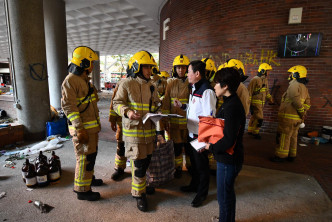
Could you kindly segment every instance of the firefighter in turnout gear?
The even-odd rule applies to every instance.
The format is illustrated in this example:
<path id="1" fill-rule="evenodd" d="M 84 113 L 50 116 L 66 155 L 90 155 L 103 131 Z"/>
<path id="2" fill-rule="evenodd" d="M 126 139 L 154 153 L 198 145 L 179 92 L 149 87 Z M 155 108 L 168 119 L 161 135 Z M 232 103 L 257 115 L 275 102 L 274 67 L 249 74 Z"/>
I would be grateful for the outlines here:
<path id="1" fill-rule="evenodd" d="M 90 84 L 88 75 L 92 72 L 93 66 L 93 61 L 98 60 L 98 55 L 91 49 L 84 46 L 76 48 L 73 52 L 73 57 L 69 66 L 68 67 L 68 74 L 62 84 L 62 91 L 61 106 L 69 121 L 69 131 L 72 137 L 76 159 L 76 164 L 74 184 L 74 190 L 77 194 L 77 199 L 92 201 L 100 199 L 100 195 L 99 192 L 92 192 L 91 186 L 100 185 L 104 182 L 100 179 L 95 179 L 93 175 L 94 173 L 94 167 L 98 149 L 98 133 L 101 128 L 99 116 L 99 111 L 97 105 L 98 97 L 96 88 L 91 84 Z"/>
<path id="2" fill-rule="evenodd" d="M 167 80 L 167 86 L 163 102 L 162 111 L 165 114 L 177 114 L 183 116 L 183 118 L 170 118 L 169 122 L 165 124 L 168 132 L 166 133 L 169 135 L 169 139 L 173 140 L 174 144 L 174 154 L 175 170 L 174 177 L 179 179 L 182 175 L 183 159 L 183 147 L 186 151 L 186 146 L 188 134 L 187 125 L 186 112 L 180 108 L 174 106 L 174 100 L 178 99 L 181 103 L 186 104 L 188 103 L 189 93 L 189 89 L 188 87 L 189 83 L 186 75 L 188 71 L 188 66 L 190 62 L 188 57 L 181 54 L 174 59 L 173 64 L 172 74 L 173 78 Z M 189 168 L 189 156 L 186 155 L 186 163 L 188 163 L 187 168 Z"/>
<path id="3" fill-rule="evenodd" d="M 142 211 L 147 211 L 148 208 L 146 194 L 146 170 L 147 170 L 151 160 L 152 153 L 156 145 L 156 126 L 149 118 L 143 125 L 142 118 L 146 113 L 152 113 L 159 109 L 161 105 L 157 93 L 157 91 L 151 82 L 150 79 L 152 68 L 157 65 L 152 55 L 146 51 L 139 51 L 129 60 L 127 70 L 128 78 L 124 80 L 119 86 L 116 94 L 113 100 L 113 107 L 116 113 L 122 117 L 122 126 L 123 138 L 125 142 L 125 156 L 130 159 L 130 161 L 132 172 L 132 187 L 131 191 L 132 195 L 137 201 L 137 208 Z"/>
<path id="4" fill-rule="evenodd" d="M 152 70 L 151 81 L 155 86 L 157 90 L 159 98 L 162 100 L 164 96 L 166 89 L 167 84 L 167 80 L 163 78 L 160 76 L 160 72 L 158 68 L 159 67 L 153 67 Z"/>
<path id="5" fill-rule="evenodd" d="M 224 68 L 234 68 L 238 70 L 241 76 L 241 82 L 236 92 L 241 101 L 243 106 L 245 110 L 245 115 L 247 116 L 249 112 L 250 105 L 249 94 L 248 90 L 244 84 L 242 83 L 249 77 L 245 75 L 245 71 L 243 63 L 239 60 L 235 59 L 230 59 L 224 64 Z"/>
<path id="6" fill-rule="evenodd" d="M 298 65 L 290 68 L 288 72 L 292 73 L 293 80 L 289 81 L 289 86 L 286 92 L 283 94 L 278 114 L 277 145 L 275 151 L 275 156 L 270 161 L 277 162 L 283 162 L 287 160 L 292 162 L 296 158 L 297 152 L 297 137 L 301 122 L 302 124 L 306 114 L 310 107 L 310 97 L 306 85 L 308 81 L 306 77 L 307 77 L 307 70 L 304 66 Z"/>
<path id="7" fill-rule="evenodd" d="M 111 127 L 114 132 L 116 132 L 117 147 L 117 151 L 115 157 L 115 163 L 114 168 L 115 172 L 112 174 L 111 178 L 114 180 L 120 180 L 124 174 L 124 171 L 126 167 L 126 163 L 127 159 L 125 156 L 125 148 L 122 133 L 122 117 L 120 116 L 114 111 L 112 102 L 117 92 L 119 86 L 123 80 L 121 78 L 116 85 L 115 89 L 114 89 L 110 107 L 109 122 L 111 123 Z"/>
<path id="8" fill-rule="evenodd" d="M 271 65 L 266 63 L 262 63 L 259 67 L 257 76 L 256 76 L 249 82 L 248 88 L 250 99 L 250 108 L 251 116 L 248 127 L 248 134 L 253 135 L 257 139 L 261 139 L 259 132 L 261 126 L 263 122 L 263 110 L 266 98 L 271 103 L 269 104 L 273 104 L 273 99 L 269 92 L 268 81 L 267 77 L 268 71 L 272 69 Z"/>

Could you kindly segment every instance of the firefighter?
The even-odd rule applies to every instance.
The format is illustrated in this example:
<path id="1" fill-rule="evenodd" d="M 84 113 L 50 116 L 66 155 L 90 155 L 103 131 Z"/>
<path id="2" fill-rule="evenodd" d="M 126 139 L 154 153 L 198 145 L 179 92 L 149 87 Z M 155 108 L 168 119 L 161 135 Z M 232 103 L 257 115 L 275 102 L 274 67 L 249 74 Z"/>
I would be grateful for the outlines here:
<path id="1" fill-rule="evenodd" d="M 250 103 L 250 108 L 251 116 L 248 127 L 248 134 L 253 136 L 257 139 L 261 139 L 261 135 L 259 133 L 260 128 L 263 122 L 263 109 L 266 99 L 269 100 L 270 104 L 274 104 L 273 99 L 269 92 L 268 81 L 267 77 L 268 75 L 268 71 L 273 69 L 268 63 L 263 63 L 259 66 L 257 75 L 251 80 L 248 86 L 249 95 Z"/>
<path id="2" fill-rule="evenodd" d="M 152 67 L 158 66 L 157 65 L 152 55 L 146 51 L 140 51 L 135 53 L 128 62 L 127 73 L 129 77 L 122 82 L 119 86 L 116 94 L 113 100 L 113 107 L 116 113 L 122 117 L 122 126 L 123 138 L 125 142 L 125 156 L 130 159 L 130 161 L 132 172 L 132 187 L 131 191 L 132 195 L 137 201 L 137 205 L 138 209 L 144 212 L 148 210 L 146 194 L 147 193 L 146 180 L 146 171 L 150 163 L 153 151 L 155 147 L 156 127 L 154 123 L 148 119 L 143 125 L 142 118 L 146 113 L 152 113 L 159 109 L 161 105 L 157 93 L 157 91 L 150 81 Z"/>
<path id="3" fill-rule="evenodd" d="M 205 75 L 207 80 L 209 81 L 212 88 L 214 88 L 215 84 L 214 79 L 216 71 L 216 67 L 214 62 L 212 59 L 208 58 L 202 58 L 204 59 L 200 60 L 206 64 L 205 70 L 206 69 Z M 209 168 L 212 175 L 216 175 L 217 165 L 217 163 L 213 156 L 213 155 L 210 151 L 208 155 L 209 161 Z M 221 106 L 223 102 L 223 99 L 221 98 L 217 98 L 217 100 L 216 109 L 218 110 Z"/>
<path id="4" fill-rule="evenodd" d="M 127 159 L 125 156 L 125 148 L 122 133 L 122 117 L 120 116 L 114 111 L 112 102 L 117 92 L 119 86 L 122 81 L 122 79 L 120 79 L 117 83 L 115 88 L 113 92 L 110 108 L 109 121 L 111 123 L 111 127 L 114 132 L 116 132 L 117 147 L 117 151 L 115 157 L 115 161 L 114 170 L 115 170 L 111 177 L 114 180 L 120 180 L 124 174 L 124 171 L 126 167 L 126 163 Z"/>
<path id="5" fill-rule="evenodd" d="M 168 80 L 164 99 L 163 100 L 162 112 L 165 114 L 177 114 L 183 116 L 183 118 L 170 118 L 169 122 L 170 124 L 166 128 L 168 132 L 169 139 L 173 140 L 174 144 L 174 152 L 175 156 L 174 160 L 175 164 L 175 169 L 174 178 L 181 178 L 182 174 L 183 160 L 183 148 L 187 149 L 186 148 L 187 139 L 188 135 L 187 125 L 186 112 L 180 108 L 174 106 L 174 100 L 177 99 L 182 102 L 180 103 L 186 104 L 188 103 L 189 93 L 189 89 L 188 87 L 189 83 L 186 75 L 188 71 L 188 66 L 190 62 L 188 57 L 182 54 L 174 58 L 173 62 L 172 75 L 173 78 L 169 79 Z M 188 163 L 187 168 L 189 168 L 189 156 L 186 155 L 186 163 Z M 168 125 L 168 123 L 165 123 L 166 126 Z"/>
<path id="6" fill-rule="evenodd" d="M 303 122 L 306 114 L 310 107 L 310 97 L 306 85 L 308 81 L 306 77 L 307 77 L 307 70 L 304 66 L 298 65 L 293 67 L 292 67 L 287 71 L 293 74 L 292 75 L 293 80 L 289 81 L 289 86 L 286 92 L 283 94 L 278 114 L 278 120 L 277 139 L 278 143 L 275 150 L 275 156 L 270 161 L 277 162 L 284 162 L 287 160 L 291 162 L 295 160 L 297 153 L 297 137 L 300 126 Z"/>
<path id="7" fill-rule="evenodd" d="M 234 68 L 238 70 L 241 76 L 241 82 L 236 92 L 242 103 L 244 107 L 246 116 L 248 115 L 249 111 L 250 104 L 248 88 L 247 90 L 246 86 L 242 83 L 249 77 L 245 75 L 245 71 L 243 63 L 239 60 L 235 59 L 231 59 L 225 62 L 227 63 L 224 64 L 224 68 Z"/>
<path id="8" fill-rule="evenodd" d="M 158 67 L 153 67 L 152 70 L 151 80 L 152 84 L 154 84 L 157 90 L 159 98 L 162 100 L 164 96 L 167 84 L 167 80 L 166 80 L 159 75 L 161 74 Z"/>
<path id="9" fill-rule="evenodd" d="M 74 147 L 76 158 L 76 164 L 74 184 L 74 192 L 76 192 L 78 200 L 85 200 L 92 201 L 100 199 L 100 193 L 91 191 L 91 186 L 98 185 L 102 185 L 103 181 L 100 179 L 96 179 L 93 175 L 94 171 L 94 167 L 98 149 L 98 133 L 101 129 L 98 106 L 97 108 L 98 97 L 96 88 L 91 84 L 90 84 L 88 75 L 92 72 L 94 61 L 98 60 L 98 56 L 90 47 L 80 46 L 73 51 L 73 57 L 69 66 L 68 67 L 68 74 L 62 84 L 62 91 L 61 106 L 69 121 L 69 131 L 71 135 Z"/>

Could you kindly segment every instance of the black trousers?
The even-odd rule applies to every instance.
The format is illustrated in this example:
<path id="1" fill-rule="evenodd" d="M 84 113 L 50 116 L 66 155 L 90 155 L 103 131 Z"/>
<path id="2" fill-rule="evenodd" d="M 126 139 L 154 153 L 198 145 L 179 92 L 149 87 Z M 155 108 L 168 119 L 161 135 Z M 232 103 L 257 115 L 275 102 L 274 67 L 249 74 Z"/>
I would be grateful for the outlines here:
<path id="1" fill-rule="evenodd" d="M 189 185 L 197 189 L 197 196 L 208 196 L 209 182 L 210 177 L 209 166 L 208 151 L 206 150 L 200 153 L 195 150 L 191 145 L 190 142 L 196 139 L 197 138 L 192 138 L 188 137 L 187 150 L 189 151 L 190 159 L 192 166 L 192 179 Z"/>

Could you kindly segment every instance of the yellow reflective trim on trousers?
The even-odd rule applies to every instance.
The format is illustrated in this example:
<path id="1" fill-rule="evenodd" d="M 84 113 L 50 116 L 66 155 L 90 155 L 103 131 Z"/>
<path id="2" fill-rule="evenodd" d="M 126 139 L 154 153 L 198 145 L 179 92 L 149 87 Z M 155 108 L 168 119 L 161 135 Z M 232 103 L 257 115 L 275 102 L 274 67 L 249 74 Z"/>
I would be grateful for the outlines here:
<path id="1" fill-rule="evenodd" d="M 74 113 L 70 113 L 67 117 L 70 121 L 72 121 L 76 119 L 80 118 L 80 116 L 79 112 L 72 112 Z"/>
<path id="2" fill-rule="evenodd" d="M 90 186 L 92 181 L 92 179 L 84 180 L 75 179 L 74 184 L 77 186 Z"/>
<path id="3" fill-rule="evenodd" d="M 132 189 L 137 191 L 141 191 L 145 189 L 146 187 L 146 181 L 145 181 L 141 184 L 134 184 L 136 183 L 132 182 Z"/>
<path id="4" fill-rule="evenodd" d="M 118 116 L 118 115 L 114 110 L 110 110 L 110 116 Z"/>
<path id="5" fill-rule="evenodd" d="M 265 86 L 263 89 L 262 87 L 260 91 L 262 92 L 266 92 L 267 90 L 267 88 Z"/>
<path id="6" fill-rule="evenodd" d="M 127 161 L 123 160 L 115 159 L 115 163 L 120 165 L 126 162 Z"/>
<path id="7" fill-rule="evenodd" d="M 300 120 L 302 119 L 298 116 L 300 115 L 288 114 L 278 113 L 278 116 L 283 118 L 296 120 Z"/>
<path id="8" fill-rule="evenodd" d="M 85 163 L 86 155 L 82 155 L 84 154 L 80 155 L 79 160 L 79 174 L 78 181 L 82 181 L 83 175 L 84 168 L 83 170 Z"/>
<path id="9" fill-rule="evenodd" d="M 120 105 L 122 104 L 118 105 L 116 112 L 120 117 L 121 115 L 121 108 L 125 105 Z"/>
<path id="10" fill-rule="evenodd" d="M 272 97 L 269 93 L 266 97 L 268 99 Z"/>
<path id="11" fill-rule="evenodd" d="M 148 137 L 155 136 L 156 134 L 156 129 L 148 130 L 135 130 L 137 129 L 132 130 L 128 130 L 123 128 L 123 134 L 124 136 L 133 137 Z"/>

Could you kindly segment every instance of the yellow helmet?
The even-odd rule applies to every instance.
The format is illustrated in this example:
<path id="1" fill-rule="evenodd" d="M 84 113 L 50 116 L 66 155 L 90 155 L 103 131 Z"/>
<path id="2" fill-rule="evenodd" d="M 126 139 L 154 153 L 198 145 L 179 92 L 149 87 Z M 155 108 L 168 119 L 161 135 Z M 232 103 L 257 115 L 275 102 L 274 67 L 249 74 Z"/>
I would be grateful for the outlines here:
<path id="1" fill-rule="evenodd" d="M 177 77 L 178 75 L 176 71 L 175 65 L 176 66 L 188 66 L 190 62 L 189 58 L 187 56 L 180 54 L 182 55 L 180 55 L 176 57 L 175 58 L 173 62 L 172 75 L 173 77 Z"/>
<path id="2" fill-rule="evenodd" d="M 226 63 L 225 63 L 223 64 L 222 64 L 218 67 L 218 71 L 224 68 L 225 68 Z"/>
<path id="3" fill-rule="evenodd" d="M 209 58 L 202 58 L 204 59 L 200 60 L 206 64 L 206 68 L 205 66 L 207 72 L 206 77 L 208 80 L 215 74 L 216 70 L 215 64 L 213 60 Z"/>
<path id="4" fill-rule="evenodd" d="M 224 69 L 225 68 L 233 68 L 237 69 L 240 74 L 241 78 L 241 80 L 242 82 L 246 80 L 249 77 L 245 75 L 245 71 L 243 63 L 239 60 L 235 59 L 231 59 L 227 61 L 226 61 Z"/>
<path id="5" fill-rule="evenodd" d="M 85 46 L 80 46 L 76 48 L 75 48 L 73 52 L 73 56 L 71 62 L 72 63 L 79 67 L 84 68 L 82 69 L 87 70 L 91 68 L 92 64 L 92 62 L 99 59 L 97 54 L 90 48 Z"/>
<path id="6" fill-rule="evenodd" d="M 298 78 L 306 78 L 307 76 L 307 70 L 304 66 L 298 65 L 296 66 L 294 66 L 289 69 L 288 72 L 292 73 L 292 77 L 297 79 Z"/>
<path id="7" fill-rule="evenodd" d="M 161 77 L 168 78 L 170 77 L 169 73 L 165 71 L 161 71 L 162 72 L 158 75 Z"/>
<path id="8" fill-rule="evenodd" d="M 265 75 L 266 75 L 268 70 L 272 70 L 272 66 L 270 64 L 266 63 L 262 63 L 262 65 L 261 63 L 258 69 L 258 76 Z"/>
<path id="9" fill-rule="evenodd" d="M 139 51 L 132 56 L 128 62 L 127 73 L 127 75 L 132 77 L 136 77 L 136 74 L 140 72 L 141 70 L 141 65 L 148 65 L 157 66 L 157 64 L 154 59 L 152 55 L 149 52 L 145 51 Z"/>

